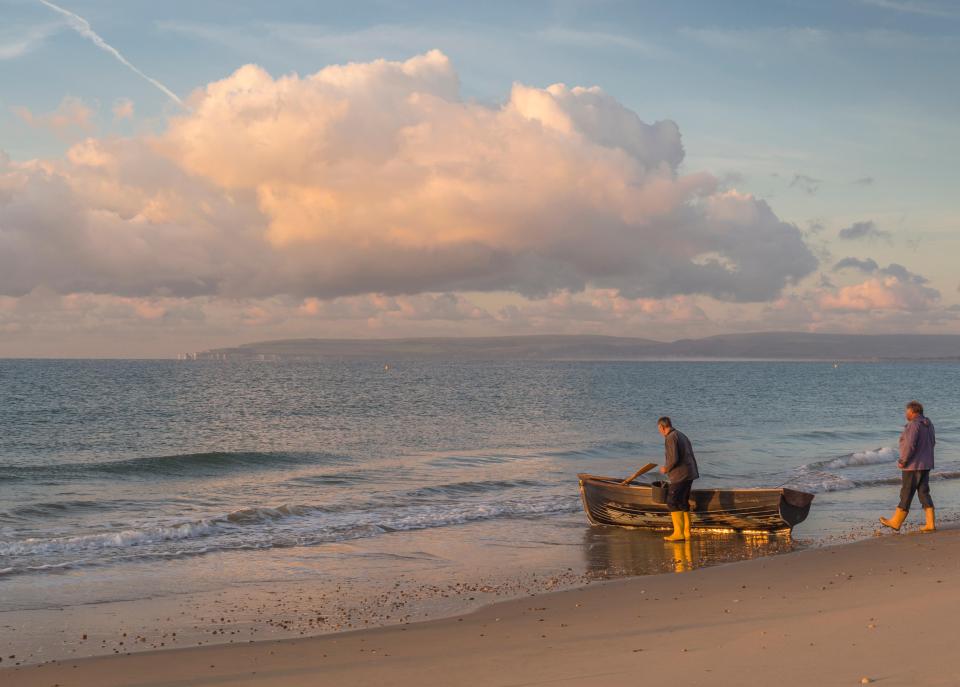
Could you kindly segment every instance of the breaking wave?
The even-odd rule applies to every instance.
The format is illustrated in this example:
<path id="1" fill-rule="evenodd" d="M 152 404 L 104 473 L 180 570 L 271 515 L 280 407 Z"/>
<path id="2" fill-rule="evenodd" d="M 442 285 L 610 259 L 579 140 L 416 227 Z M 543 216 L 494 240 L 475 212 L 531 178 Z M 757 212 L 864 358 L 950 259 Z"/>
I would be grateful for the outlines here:
<path id="1" fill-rule="evenodd" d="M 888 447 L 882 447 L 873 450 L 851 453 L 832 459 L 809 464 L 807 469 L 826 469 L 830 470 L 864 466 L 869 465 L 878 465 L 886 463 L 895 464 L 899 455 L 896 449 Z"/>
<path id="2" fill-rule="evenodd" d="M 98 565 L 113 561 L 202 554 L 220 550 L 250 549 L 314 545 L 375 536 L 390 532 L 437 528 L 491 519 L 575 512 L 580 508 L 578 498 L 541 495 L 535 498 L 516 499 L 497 502 L 472 502 L 402 507 L 384 513 L 377 510 L 337 512 L 310 505 L 288 505 L 244 509 L 213 517 L 178 523 L 142 526 L 69 537 L 31 538 L 16 541 L 0 542 L 0 556 L 26 558 L 52 556 L 85 557 L 53 566 L 37 565 L 29 560 L 0 570 L 0 576 L 81 565 Z M 176 552 L 163 547 L 171 542 L 179 543 Z"/>
<path id="3" fill-rule="evenodd" d="M 901 478 L 896 463 L 899 454 L 896 448 L 888 447 L 881 447 L 876 449 L 846 454 L 838 457 L 819 461 L 800 466 L 784 486 L 816 493 L 841 491 L 878 486 L 900 484 Z M 933 471 L 930 476 L 933 480 L 950 480 L 960 478 L 960 471 Z M 889 467 L 890 474 L 879 474 L 881 465 Z"/>

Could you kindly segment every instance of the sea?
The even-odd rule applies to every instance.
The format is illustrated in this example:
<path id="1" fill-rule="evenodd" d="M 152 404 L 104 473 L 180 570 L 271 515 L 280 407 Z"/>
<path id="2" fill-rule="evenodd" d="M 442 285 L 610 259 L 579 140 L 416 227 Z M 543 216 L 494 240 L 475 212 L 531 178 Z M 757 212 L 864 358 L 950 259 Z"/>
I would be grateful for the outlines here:
<path id="1" fill-rule="evenodd" d="M 487 601 L 629 575 L 672 572 L 876 535 L 878 516 L 892 512 L 898 497 L 897 443 L 905 402 L 919 398 L 936 426 L 938 443 L 932 490 L 942 523 L 956 518 L 960 486 L 960 365 L 952 363 L 700 362 L 561 362 L 0 360 L 0 644 L 17 647 L 23 662 L 131 650 L 131 635 L 141 636 L 137 648 L 339 631 L 460 613 Z M 663 443 L 655 424 L 665 414 L 693 441 L 704 487 L 787 486 L 816 494 L 810 517 L 789 535 L 704 534 L 680 549 L 662 542 L 660 533 L 591 527 L 582 513 L 576 473 L 626 476 L 648 461 L 662 463 Z"/>

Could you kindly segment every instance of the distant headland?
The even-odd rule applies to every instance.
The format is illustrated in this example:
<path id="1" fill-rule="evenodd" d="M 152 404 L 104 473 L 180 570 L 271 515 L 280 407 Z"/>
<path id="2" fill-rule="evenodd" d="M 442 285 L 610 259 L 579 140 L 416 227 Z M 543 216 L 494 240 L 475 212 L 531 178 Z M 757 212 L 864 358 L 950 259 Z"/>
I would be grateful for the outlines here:
<path id="1" fill-rule="evenodd" d="M 555 360 L 809 360 L 832 361 L 960 361 L 960 335 L 883 334 L 868 335 L 785 332 L 761 333 L 731 334 L 666 342 L 643 338 L 590 335 L 532 335 L 524 336 L 369 339 L 325 339 L 309 338 L 265 341 L 178 355 L 179 359 L 194 360 L 371 360 L 392 362 L 402 360 Z"/>

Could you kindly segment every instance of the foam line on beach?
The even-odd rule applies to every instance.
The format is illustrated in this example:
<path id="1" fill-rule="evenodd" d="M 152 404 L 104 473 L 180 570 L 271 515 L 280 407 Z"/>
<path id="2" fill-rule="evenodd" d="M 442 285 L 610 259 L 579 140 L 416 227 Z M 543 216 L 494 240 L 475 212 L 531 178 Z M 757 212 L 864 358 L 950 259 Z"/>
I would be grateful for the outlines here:
<path id="1" fill-rule="evenodd" d="M 35 570 L 46 570 L 46 563 L 37 565 L 33 558 L 55 556 L 88 556 L 89 560 L 73 561 L 74 565 L 102 565 L 113 560 L 165 556 L 171 552 L 162 548 L 167 543 L 179 541 L 181 548 L 176 555 L 194 555 L 225 550 L 310 546 L 376 536 L 391 532 L 408 531 L 450 526 L 483 520 L 576 512 L 580 506 L 576 497 L 560 498 L 545 495 L 537 498 L 515 499 L 505 501 L 413 506 L 386 511 L 348 511 L 336 514 L 317 506 L 292 505 L 243 509 L 215 517 L 164 525 L 146 525 L 69 537 L 33 537 L 17 541 L 0 541 L 0 556 L 26 558 L 22 564 L 8 567 L 6 574 Z M 262 526 L 278 522 L 282 527 Z"/>

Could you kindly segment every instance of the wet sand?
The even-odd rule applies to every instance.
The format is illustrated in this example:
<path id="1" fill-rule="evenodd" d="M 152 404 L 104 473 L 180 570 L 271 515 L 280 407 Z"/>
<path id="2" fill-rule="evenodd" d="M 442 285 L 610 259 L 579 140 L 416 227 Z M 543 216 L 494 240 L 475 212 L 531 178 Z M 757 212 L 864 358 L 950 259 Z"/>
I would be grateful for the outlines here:
<path id="1" fill-rule="evenodd" d="M 89 596 L 90 580 L 102 585 L 96 570 L 34 578 L 7 579 L 0 586 L 0 618 L 0 654 L 17 656 L 7 663 L 30 665 L 53 660 L 309 636 L 408 623 L 467 613 L 495 602 L 585 585 L 606 579 L 684 570 L 789 551 L 805 543 L 792 537 L 705 533 L 697 537 L 682 560 L 662 540 L 662 532 L 586 527 L 579 516 L 569 518 L 565 526 L 538 520 L 512 522 L 501 530 L 482 523 L 322 547 L 214 555 L 192 564 L 203 565 L 214 588 L 198 592 L 167 593 L 179 568 L 164 572 L 145 565 L 137 587 L 115 590 L 133 595 L 125 600 L 70 603 L 70 598 Z M 218 571 L 241 572 L 259 567 L 261 578 L 253 583 L 223 585 Z"/>
<path id="2" fill-rule="evenodd" d="M 82 687 L 197 685 L 297 686 L 302 685 L 604 685 L 643 682 L 690 685 L 855 685 L 865 679 L 883 685 L 954 685 L 960 683 L 954 645 L 956 617 L 960 614 L 960 529 L 926 535 L 911 533 L 670 574 L 630 578 L 492 604 L 469 614 L 439 620 L 315 637 L 155 651 L 51 663 L 0 670 L 0 685 Z M 677 571 L 689 570 L 695 544 L 671 546 Z"/>

